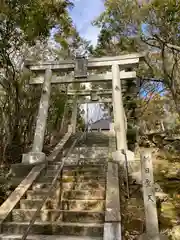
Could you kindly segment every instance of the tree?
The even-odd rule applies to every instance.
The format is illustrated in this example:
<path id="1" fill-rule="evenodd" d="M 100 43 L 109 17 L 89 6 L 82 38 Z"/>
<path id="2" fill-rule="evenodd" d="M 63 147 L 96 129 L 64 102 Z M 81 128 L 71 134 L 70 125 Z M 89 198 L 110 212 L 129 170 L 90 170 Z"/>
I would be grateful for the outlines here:
<path id="1" fill-rule="evenodd" d="M 141 98 L 147 92 L 163 94 L 169 94 L 169 99 L 173 99 L 175 108 L 173 107 L 180 117 L 180 108 L 179 104 L 180 92 L 179 79 L 178 81 L 179 71 L 179 35 L 179 18 L 180 3 L 174 0 L 158 1 L 160 0 L 145 1 L 105 0 L 104 2 L 105 10 L 93 23 L 101 29 L 99 36 L 97 46 L 94 50 L 94 54 L 97 56 L 108 55 L 116 55 L 134 52 L 147 52 L 144 61 L 140 65 L 137 71 L 137 77 L 140 88 Z M 128 127 L 131 133 L 132 125 L 137 126 L 138 116 L 135 109 L 140 100 L 132 96 L 128 89 L 133 89 L 135 85 L 129 81 L 128 84 L 129 85 L 124 96 L 125 107 L 129 125 Z M 150 97 L 146 104 L 153 100 Z M 133 114 L 130 118 L 129 112 Z M 176 128 L 177 131 L 177 124 L 175 124 Z M 130 139 L 133 139 L 130 134 Z"/>
<path id="2" fill-rule="evenodd" d="M 30 0 L 23 1 L 15 0 L 13 1 L 1 1 L 0 18 L 0 64 L 1 72 L 0 77 L 1 93 L 0 114 L 3 120 L 0 127 L 1 150 L 3 154 L 3 161 L 9 158 L 9 162 L 14 161 L 19 161 L 22 151 L 24 151 L 24 147 L 31 141 L 35 124 L 38 102 L 40 95 L 40 88 L 36 88 L 36 90 L 31 86 L 27 86 L 28 80 L 28 73 L 21 70 L 22 69 L 25 58 L 31 57 L 35 57 L 34 52 L 39 53 L 38 46 L 39 43 L 45 47 L 51 30 L 55 26 L 59 32 L 63 32 L 64 38 L 71 34 L 71 30 L 72 22 L 68 14 L 68 8 L 73 5 L 69 0 L 52 2 L 46 0 L 40 1 L 36 0 L 28 1 Z M 44 54 L 40 57 L 44 58 Z"/>
<path id="3" fill-rule="evenodd" d="M 150 79 L 161 81 L 171 94 L 176 106 L 176 111 L 180 114 L 179 98 L 180 96 L 180 88 L 178 79 L 179 71 L 179 50 L 178 46 L 180 45 L 179 30 L 180 12 L 180 2 L 173 0 L 168 0 L 162 1 L 158 0 L 146 1 L 135 1 L 113 0 L 105 0 L 105 10 L 94 23 L 101 28 L 97 49 L 97 53 L 105 54 L 109 53 L 113 55 L 123 53 L 132 52 L 149 51 L 145 59 L 145 64 L 139 69 L 138 76 L 141 80 Z"/>
<path id="4" fill-rule="evenodd" d="M 55 39 L 56 41 L 59 45 L 55 51 L 55 53 L 58 58 L 60 57 L 62 59 L 76 59 L 74 58 L 78 55 L 85 56 L 89 53 L 90 45 L 90 41 L 88 41 L 80 36 L 76 28 L 76 27 L 73 26 L 71 33 L 71 34 L 64 42 L 60 34 L 59 33 L 55 34 Z M 84 120 L 82 117 L 82 110 L 79 105 L 78 107 L 77 126 L 79 126 L 79 128 L 84 128 L 84 124 L 85 124 Z M 85 89 L 85 85 L 78 83 L 73 83 L 68 86 L 68 89 L 77 89 L 75 90 Z M 67 106 L 67 110 L 68 108 L 72 110 L 73 105 L 68 104 Z M 75 95 L 72 99 L 73 99 L 76 97 Z"/>

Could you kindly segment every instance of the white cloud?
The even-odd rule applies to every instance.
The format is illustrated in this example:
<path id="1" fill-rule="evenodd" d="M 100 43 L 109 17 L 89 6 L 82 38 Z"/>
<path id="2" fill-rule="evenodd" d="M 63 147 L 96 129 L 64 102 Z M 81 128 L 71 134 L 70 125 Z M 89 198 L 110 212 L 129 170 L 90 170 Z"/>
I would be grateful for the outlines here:
<path id="1" fill-rule="evenodd" d="M 100 15 L 104 8 L 104 6 L 102 0 L 76 0 L 75 2 L 75 6 L 74 8 L 70 13 L 76 26 L 82 37 L 84 37 L 88 40 L 92 41 L 92 44 L 95 45 L 97 41 L 97 37 L 99 33 L 99 29 L 95 27 L 91 24 L 93 20 Z"/>

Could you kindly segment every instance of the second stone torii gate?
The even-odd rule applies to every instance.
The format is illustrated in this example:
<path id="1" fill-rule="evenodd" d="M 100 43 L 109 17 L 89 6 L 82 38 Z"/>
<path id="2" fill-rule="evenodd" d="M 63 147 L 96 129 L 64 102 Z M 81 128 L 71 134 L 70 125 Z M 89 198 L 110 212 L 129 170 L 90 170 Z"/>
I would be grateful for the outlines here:
<path id="1" fill-rule="evenodd" d="M 33 146 L 32 152 L 29 155 L 35 160 L 29 161 L 29 156 L 23 159 L 27 162 L 36 162 L 43 161 L 44 157 L 42 157 L 42 149 L 44 138 L 44 134 L 46 126 L 46 122 L 48 110 L 50 93 L 50 88 L 51 84 L 61 84 L 97 82 L 108 81 L 112 81 L 112 98 L 113 102 L 114 124 L 114 128 L 116 136 L 117 146 L 118 160 L 123 160 L 121 155 L 119 155 L 123 149 L 126 153 L 127 149 L 126 130 L 123 104 L 121 80 L 130 80 L 136 78 L 136 71 L 127 71 L 127 69 L 131 69 L 138 66 L 140 59 L 144 56 L 141 54 L 127 54 L 129 55 L 124 55 L 112 57 L 94 58 L 86 60 L 84 59 L 78 59 L 75 61 L 47 62 L 43 63 L 35 63 L 27 61 L 25 65 L 26 65 L 33 74 L 31 78 L 30 84 L 43 84 L 43 88 L 39 110 Z M 76 117 L 73 115 L 77 114 L 77 97 L 74 105 L 74 111 L 72 115 L 74 129 L 76 125 Z M 102 74 L 88 74 L 87 71 L 96 70 L 94 71 L 104 70 L 108 70 L 108 73 Z M 36 158 L 41 155 L 40 159 Z"/>

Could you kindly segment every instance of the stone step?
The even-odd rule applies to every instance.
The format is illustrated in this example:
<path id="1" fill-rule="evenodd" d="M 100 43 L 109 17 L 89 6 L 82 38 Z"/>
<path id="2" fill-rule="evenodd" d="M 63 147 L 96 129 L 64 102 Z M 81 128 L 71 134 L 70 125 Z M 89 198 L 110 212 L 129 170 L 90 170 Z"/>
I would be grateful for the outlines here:
<path id="1" fill-rule="evenodd" d="M 109 149 L 108 147 L 78 147 L 80 148 L 76 147 L 72 152 L 72 154 L 79 154 L 79 153 L 84 155 L 87 154 L 97 153 L 99 154 L 104 153 L 102 154 L 107 153 L 108 153 Z"/>
<path id="2" fill-rule="evenodd" d="M 21 199 L 20 202 L 20 208 L 23 209 L 37 209 L 37 208 L 42 202 L 42 200 L 38 199 L 31 200 L 25 199 Z M 60 203 L 57 200 L 53 199 L 47 199 L 42 208 L 42 210 L 47 209 L 57 209 Z"/>
<path id="3" fill-rule="evenodd" d="M 96 190 L 92 189 L 94 190 L 75 190 L 67 191 L 65 190 L 62 195 L 63 199 L 96 199 L 103 200 L 105 196 L 105 194 L 104 190 Z M 41 189 L 37 190 L 28 190 L 26 194 L 27 198 L 27 200 L 41 200 L 43 196 L 48 195 L 49 190 L 47 189 Z M 59 199 L 60 193 L 60 188 L 53 191 L 52 192 L 51 197 L 58 199 Z"/>
<path id="4" fill-rule="evenodd" d="M 61 235 L 63 236 L 57 235 L 28 235 L 27 240 L 103 240 L 103 237 L 96 237 L 80 236 L 67 236 L 67 235 L 65 236 Z M 1 240 L 20 240 L 22 239 L 22 235 L 12 234 L 7 235 L 3 234 L 1 234 L 0 237 Z"/>
<path id="5" fill-rule="evenodd" d="M 78 200 L 71 200 L 67 199 L 69 200 L 62 200 L 61 205 L 63 210 L 67 210 L 80 211 L 86 210 L 91 211 L 104 211 L 105 201 L 103 200 L 99 200 L 95 199 L 91 200 L 92 199 Z"/>
<path id="6" fill-rule="evenodd" d="M 98 174 L 105 175 L 106 173 L 106 169 L 104 168 L 100 168 L 88 169 L 84 169 L 76 168 L 78 169 L 68 170 L 64 170 L 63 173 L 65 175 L 78 175 L 89 176 L 100 175 Z M 47 177 L 54 176 L 57 174 L 57 170 L 47 170 L 45 174 L 43 175 Z"/>
<path id="7" fill-rule="evenodd" d="M 92 189 L 93 190 L 76 190 L 64 191 L 62 195 L 62 198 L 65 199 L 72 199 L 76 200 L 80 199 L 84 200 L 85 199 L 91 199 L 104 200 L 105 196 L 105 191 L 100 190 L 96 190 Z"/>
<path id="8" fill-rule="evenodd" d="M 76 147 L 75 146 L 74 151 L 83 150 L 81 151 L 87 150 L 96 149 L 103 150 L 109 148 L 105 146 L 92 145 L 92 146 L 81 145 L 83 146 Z"/>
<path id="9" fill-rule="evenodd" d="M 75 157 L 74 159 L 70 159 L 71 163 L 73 161 L 75 161 L 75 164 L 70 163 L 69 165 L 67 161 L 65 164 L 63 170 L 66 171 L 70 171 L 68 170 L 75 171 L 80 171 L 84 172 L 91 171 L 96 171 L 100 169 L 104 170 L 106 169 L 106 165 L 107 159 L 101 158 L 103 159 L 89 159 L 83 158 L 78 162 Z M 56 171 L 60 166 L 62 164 L 58 164 L 55 163 L 47 165 L 46 170 L 46 172 Z"/>
<path id="10" fill-rule="evenodd" d="M 66 190 L 93 190 L 91 189 L 105 190 L 105 180 L 103 181 L 99 181 L 92 179 L 88 181 L 78 182 L 63 182 L 62 184 L 62 188 Z"/>
<path id="11" fill-rule="evenodd" d="M 63 172 L 91 172 L 102 171 L 106 171 L 106 167 L 105 162 L 101 163 L 91 162 L 88 163 L 88 162 L 85 164 L 77 165 L 76 163 L 73 167 L 73 164 L 69 165 L 66 164 L 63 169 Z M 52 172 L 54 173 L 59 167 L 59 165 L 53 164 L 49 165 L 48 165 L 46 169 L 47 169 L 46 172 Z"/>
<path id="12" fill-rule="evenodd" d="M 42 210 L 47 209 L 59 209 L 61 205 L 63 210 L 76 210 L 80 211 L 83 210 L 100 211 L 104 209 L 104 200 L 94 199 L 76 200 L 71 200 L 67 199 L 62 200 L 61 204 L 60 203 L 61 202 L 55 199 L 47 199 L 42 208 Z M 21 201 L 20 199 L 20 208 L 23 209 L 37 209 L 37 208 L 42 202 L 42 200 L 38 199 L 30 200 L 26 199 L 22 199 Z"/>
<path id="13" fill-rule="evenodd" d="M 56 222 L 76 222 L 95 223 L 100 223 L 104 222 L 104 212 L 100 212 L 80 211 L 69 211 L 59 210 L 48 209 L 44 210 L 41 210 L 36 219 L 36 221 L 41 222 L 49 222 L 47 221 Z M 12 212 L 12 221 L 17 222 L 26 222 L 31 220 L 36 211 L 35 209 L 14 209 Z"/>
<path id="14" fill-rule="evenodd" d="M 99 182 L 99 181 L 103 181 L 101 182 L 105 181 L 105 174 L 97 174 L 99 175 L 95 174 L 97 175 L 87 174 L 83 175 L 77 174 L 76 176 L 72 176 L 68 175 L 70 176 L 63 175 L 62 177 L 62 181 L 65 182 L 79 182 L 91 180 L 93 179 L 95 182 L 95 180 Z"/>
<path id="15" fill-rule="evenodd" d="M 64 169 L 63 172 L 65 175 L 73 175 L 78 173 L 81 174 L 94 174 L 105 173 L 106 168 L 102 165 L 98 165 L 100 166 L 85 167 L 83 166 L 77 167 L 74 169 Z"/>
<path id="16" fill-rule="evenodd" d="M 90 158 L 92 159 L 97 158 L 95 159 L 100 158 L 104 158 L 108 157 L 108 151 L 89 151 L 91 152 L 87 152 L 82 154 L 83 153 L 78 154 L 76 153 L 72 153 L 69 155 L 69 159 L 74 158 Z"/>
<path id="17" fill-rule="evenodd" d="M 45 222 L 35 222 L 35 223 L 30 230 L 29 234 L 33 234 L 54 235 L 58 235 L 61 233 L 62 235 L 85 236 L 98 236 L 98 237 L 102 236 L 103 232 L 103 224 L 97 223 L 75 223 L 63 222 L 59 223 Z M 3 223 L 2 229 L 3 233 L 14 234 L 12 233 L 19 234 L 23 234 L 26 230 L 29 224 L 28 222 L 16 223 L 18 222 L 6 222 L 8 223 Z"/>
<path id="18" fill-rule="evenodd" d="M 81 158 L 79 160 L 79 157 L 71 158 L 67 161 L 65 161 L 65 163 L 64 167 L 77 166 L 75 167 L 80 166 L 84 165 L 82 166 L 96 165 L 100 164 L 103 165 L 103 164 L 105 165 L 106 164 L 108 159 L 106 155 L 106 158 L 85 158 L 87 157 Z"/>
<path id="19" fill-rule="evenodd" d="M 94 167 L 99 168 L 106 168 L 107 158 L 98 159 L 94 159 L 84 158 L 79 160 L 78 164 L 73 164 L 75 165 L 71 164 L 65 163 L 63 170 L 69 170 L 79 168 L 90 168 Z"/>
<path id="20" fill-rule="evenodd" d="M 105 189 L 105 180 L 101 181 L 102 182 L 92 179 L 91 180 L 78 183 L 72 182 L 66 182 L 62 183 L 62 188 L 66 190 L 91 190 L 93 188 L 95 191 L 96 189 L 104 191 Z M 39 183 L 34 183 L 32 186 L 32 190 L 39 190 L 41 189 L 48 190 L 51 185 L 51 183 L 43 182 L 37 182 Z M 60 182 L 57 182 L 57 187 L 60 187 Z"/>
<path id="21" fill-rule="evenodd" d="M 94 181 L 106 181 L 103 179 L 105 179 L 104 175 L 95 176 L 89 175 L 91 176 L 86 176 L 82 175 L 77 177 L 73 176 L 63 176 L 62 180 L 60 174 L 57 179 L 57 182 L 61 182 L 61 180 L 64 182 L 74 182 L 89 181 L 93 180 Z M 47 176 L 49 175 L 43 176 L 39 176 L 36 181 L 37 183 L 41 183 L 43 182 L 48 183 L 52 183 L 53 179 L 54 181 L 55 174 L 53 175 Z"/>
<path id="22" fill-rule="evenodd" d="M 80 151 L 80 153 L 93 152 L 97 151 L 98 152 L 108 151 L 108 146 L 81 146 L 79 147 L 75 147 L 72 151 L 72 153 L 77 153 L 77 155 Z"/>
<path id="23" fill-rule="evenodd" d="M 41 200 L 42 198 L 43 197 L 48 195 L 49 190 L 47 189 L 41 189 L 39 190 L 28 190 L 26 193 L 26 195 L 28 200 Z M 60 195 L 60 188 L 59 189 L 55 189 L 53 192 L 52 190 L 51 197 L 56 198 L 58 198 Z"/>

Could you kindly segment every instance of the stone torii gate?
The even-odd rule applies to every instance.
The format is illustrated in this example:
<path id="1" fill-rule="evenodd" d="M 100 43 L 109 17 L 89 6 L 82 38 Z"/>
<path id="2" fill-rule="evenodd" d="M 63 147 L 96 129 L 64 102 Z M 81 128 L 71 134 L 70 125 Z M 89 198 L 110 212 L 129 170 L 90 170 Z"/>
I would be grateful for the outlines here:
<path id="1" fill-rule="evenodd" d="M 23 163 L 36 163 L 45 161 L 45 156 L 42 152 L 43 143 L 48 111 L 50 94 L 51 84 L 64 84 L 96 82 L 112 81 L 112 90 L 99 91 L 89 90 L 78 91 L 74 90 L 68 91 L 67 95 L 82 96 L 91 95 L 91 100 L 79 100 L 76 96 L 73 101 L 72 124 L 72 129 L 74 133 L 76 128 L 77 108 L 77 103 L 89 102 L 96 100 L 95 102 L 113 102 L 114 127 L 117 145 L 117 151 L 115 157 L 118 160 L 124 160 L 123 150 L 127 153 L 129 152 L 127 148 L 125 112 L 123 107 L 122 88 L 121 80 L 131 80 L 136 79 L 136 71 L 127 71 L 138 66 L 139 62 L 143 57 L 143 54 L 130 54 L 112 57 L 92 58 L 91 59 L 77 58 L 76 60 L 55 62 L 34 63 L 27 60 L 25 65 L 32 73 L 30 84 L 43 84 L 38 116 L 37 121 L 34 139 L 33 147 L 31 152 L 23 155 Z M 97 95 L 112 95 L 112 99 L 104 99 L 97 100 Z M 95 74 L 89 71 L 103 71 L 108 69 L 108 72 L 104 74 Z M 133 161 L 133 154 L 128 155 Z"/>

